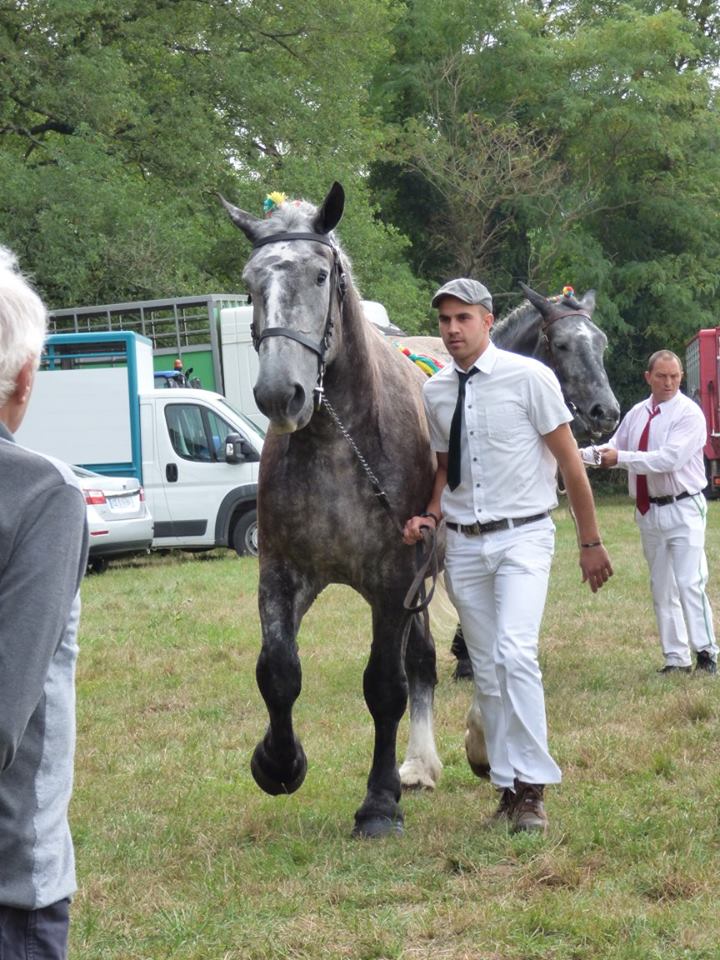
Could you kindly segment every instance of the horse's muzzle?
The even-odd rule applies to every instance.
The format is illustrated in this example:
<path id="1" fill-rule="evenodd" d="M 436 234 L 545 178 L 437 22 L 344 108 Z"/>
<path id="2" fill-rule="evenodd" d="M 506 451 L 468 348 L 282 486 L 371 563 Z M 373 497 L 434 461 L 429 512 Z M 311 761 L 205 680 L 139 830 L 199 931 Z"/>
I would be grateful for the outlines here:
<path id="1" fill-rule="evenodd" d="M 312 396 L 308 397 L 305 388 L 299 383 L 288 383 L 279 388 L 275 388 L 258 382 L 253 391 L 258 408 L 271 422 L 276 432 L 285 433 L 293 432 L 307 425 L 312 415 Z"/>

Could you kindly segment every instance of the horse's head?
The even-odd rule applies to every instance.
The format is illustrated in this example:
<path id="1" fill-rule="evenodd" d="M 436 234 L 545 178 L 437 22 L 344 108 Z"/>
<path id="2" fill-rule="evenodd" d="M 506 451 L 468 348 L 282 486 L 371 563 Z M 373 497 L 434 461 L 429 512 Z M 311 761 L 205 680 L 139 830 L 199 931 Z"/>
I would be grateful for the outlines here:
<path id="1" fill-rule="evenodd" d="M 595 305 L 595 292 L 589 290 L 579 302 L 574 296 L 564 296 L 559 299 L 548 299 L 521 283 L 525 296 L 540 313 L 542 320 L 542 333 L 540 343 L 540 358 L 554 369 L 561 384 L 566 401 L 572 408 L 579 431 L 595 438 L 613 432 L 620 418 L 619 404 L 611 389 L 604 366 L 603 357 L 607 344 L 607 337 L 591 320 Z"/>
<path id="2" fill-rule="evenodd" d="M 314 407 L 314 390 L 326 362 L 330 362 L 338 349 L 338 322 L 346 281 L 340 252 L 330 233 L 341 219 L 344 206 L 344 191 L 339 183 L 335 183 L 319 208 L 303 201 L 285 201 L 266 219 L 256 218 L 220 198 L 231 219 L 247 236 L 254 248 L 243 273 L 253 304 L 253 324 L 255 345 L 259 355 L 259 372 L 254 391 L 258 407 L 270 420 L 277 431 L 286 433 L 301 429 L 311 420 Z"/>

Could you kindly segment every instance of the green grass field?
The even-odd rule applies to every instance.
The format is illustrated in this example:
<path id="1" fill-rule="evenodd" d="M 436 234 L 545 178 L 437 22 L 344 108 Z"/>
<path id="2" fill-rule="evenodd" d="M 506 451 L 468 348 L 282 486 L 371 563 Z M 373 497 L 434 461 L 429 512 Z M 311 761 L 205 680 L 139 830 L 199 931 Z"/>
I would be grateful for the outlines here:
<path id="1" fill-rule="evenodd" d="M 307 781 L 294 796 L 275 798 L 260 793 L 249 773 L 249 755 L 265 729 L 266 714 L 253 677 L 260 636 L 256 600 L 257 562 L 224 554 L 141 559 L 85 580 L 78 687 L 79 736 L 72 818 L 81 887 L 73 906 L 72 960 L 426 960 L 717 960 L 720 956 L 720 678 L 656 675 L 661 659 L 639 540 L 627 498 L 609 498 L 600 504 L 601 528 L 615 564 L 615 576 L 598 596 L 580 584 L 572 522 L 564 507 L 557 510 L 558 543 L 541 644 L 551 744 L 565 780 L 546 797 L 552 827 L 546 837 L 512 835 L 480 825 L 496 801 L 490 785 L 473 777 L 465 761 L 462 736 L 471 686 L 451 682 L 452 617 L 440 618 L 437 636 L 440 681 L 436 693 L 436 734 L 445 769 L 437 791 L 404 797 L 406 835 L 376 842 L 350 839 L 353 815 L 363 796 L 371 752 L 371 722 L 362 698 L 361 680 L 369 646 L 369 612 L 363 601 L 348 588 L 330 587 L 305 618 L 300 636 L 304 686 L 294 716 L 310 762 Z M 720 504 L 711 504 L 708 540 L 711 600 L 720 611 Z M 399 752 L 402 757 L 407 730 L 403 723 Z"/>

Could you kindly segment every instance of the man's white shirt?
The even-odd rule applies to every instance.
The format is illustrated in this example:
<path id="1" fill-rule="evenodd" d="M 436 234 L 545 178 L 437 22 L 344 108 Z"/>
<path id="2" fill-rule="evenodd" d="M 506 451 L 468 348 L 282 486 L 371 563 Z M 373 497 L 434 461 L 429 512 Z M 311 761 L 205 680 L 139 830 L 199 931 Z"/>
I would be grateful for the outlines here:
<path id="1" fill-rule="evenodd" d="M 660 404 L 660 413 L 653 418 L 650 425 L 647 451 L 637 451 L 641 434 L 653 407 L 651 397 L 635 405 L 626 415 L 608 444 L 618 450 L 618 466 L 627 469 L 629 493 L 634 497 L 636 493 L 636 474 L 646 474 L 649 496 L 654 497 L 676 495 L 686 491 L 692 494 L 702 491 L 707 482 L 703 456 L 703 449 L 707 439 L 707 425 L 701 408 L 687 396 L 679 392 L 673 398 Z"/>
<path id="2" fill-rule="evenodd" d="M 478 371 L 467 381 L 461 438 L 461 483 L 453 492 L 446 485 L 441 501 L 442 514 L 450 521 L 465 524 L 534 515 L 557 506 L 556 461 L 542 437 L 572 419 L 555 374 L 539 361 L 502 350 L 491 343 L 473 365 Z M 433 451 L 448 452 L 450 427 L 458 395 L 458 371 L 462 370 L 453 360 L 424 384 L 423 395 Z"/>

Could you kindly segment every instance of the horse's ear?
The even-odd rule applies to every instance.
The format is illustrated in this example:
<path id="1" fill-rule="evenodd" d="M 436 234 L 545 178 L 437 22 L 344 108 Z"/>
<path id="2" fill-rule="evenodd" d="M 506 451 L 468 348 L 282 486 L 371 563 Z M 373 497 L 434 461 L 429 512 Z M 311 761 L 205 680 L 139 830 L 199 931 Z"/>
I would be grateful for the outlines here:
<path id="1" fill-rule="evenodd" d="M 548 299 L 535 291 L 524 283 L 520 282 L 520 286 L 525 296 L 536 309 L 538 309 L 543 316 L 547 315 L 553 306 Z"/>
<path id="2" fill-rule="evenodd" d="M 335 181 L 324 200 L 314 220 L 313 225 L 315 232 L 322 234 L 326 234 L 332 231 L 340 221 L 343 215 L 345 199 L 344 189 L 340 183 Z"/>
<path id="3" fill-rule="evenodd" d="M 229 203 L 221 194 L 217 194 L 219 198 L 230 218 L 237 227 L 242 230 L 250 241 L 253 242 L 257 239 L 258 233 L 257 227 L 263 221 Z"/>
<path id="4" fill-rule="evenodd" d="M 580 302 L 582 308 L 592 315 L 596 305 L 596 293 L 594 290 L 590 290 L 585 293 Z"/>

